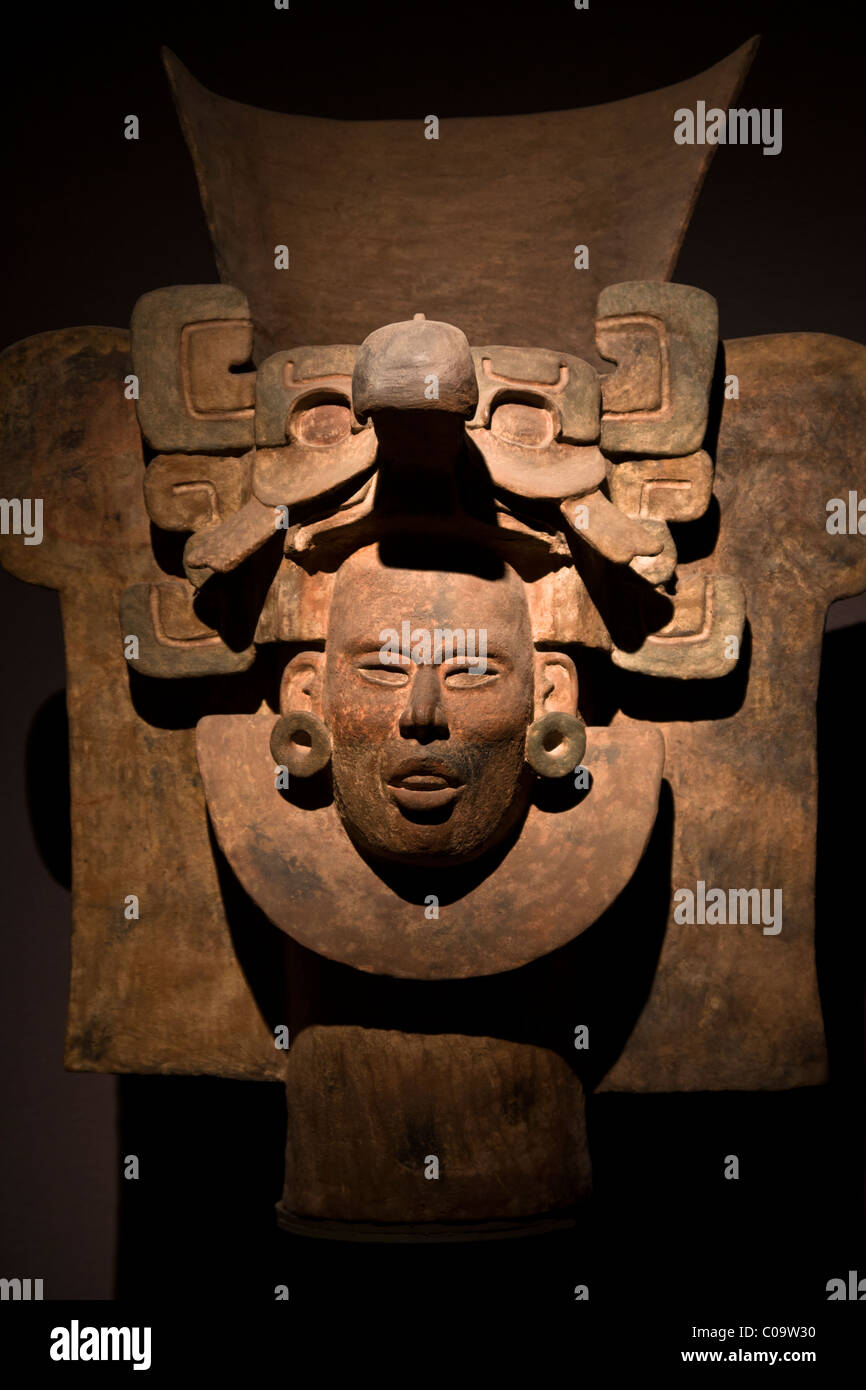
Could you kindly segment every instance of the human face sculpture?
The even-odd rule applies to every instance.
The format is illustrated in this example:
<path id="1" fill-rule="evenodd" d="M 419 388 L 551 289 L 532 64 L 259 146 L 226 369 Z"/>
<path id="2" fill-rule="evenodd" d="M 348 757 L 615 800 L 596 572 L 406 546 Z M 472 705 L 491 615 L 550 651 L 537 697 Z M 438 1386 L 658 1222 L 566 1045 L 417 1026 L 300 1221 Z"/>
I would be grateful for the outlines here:
<path id="1" fill-rule="evenodd" d="M 283 708 L 303 705 L 322 715 L 330 733 L 335 804 L 349 835 L 364 852 L 383 859 L 442 866 L 471 860 L 504 837 L 527 809 L 532 776 L 524 761 L 526 731 L 539 707 L 575 709 L 576 684 L 570 659 L 554 652 L 535 657 L 523 581 L 507 566 L 498 563 L 486 574 L 451 568 L 413 568 L 383 563 L 376 545 L 354 553 L 339 570 L 331 604 L 326 655 L 304 652 L 287 667 L 281 700 Z"/>

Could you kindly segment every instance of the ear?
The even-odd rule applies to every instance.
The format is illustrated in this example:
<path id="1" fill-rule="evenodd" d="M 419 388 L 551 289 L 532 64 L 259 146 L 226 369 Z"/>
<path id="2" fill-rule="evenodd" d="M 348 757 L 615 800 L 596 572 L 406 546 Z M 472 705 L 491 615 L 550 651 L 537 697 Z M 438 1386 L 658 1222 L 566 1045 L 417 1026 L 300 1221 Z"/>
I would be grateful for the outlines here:
<path id="1" fill-rule="evenodd" d="M 578 679 L 573 661 L 565 653 L 554 651 L 536 651 L 535 656 L 535 679 L 534 718 L 538 719 L 545 714 L 555 712 L 576 715 L 578 706 Z"/>
<path id="2" fill-rule="evenodd" d="M 285 667 L 281 681 L 279 705 L 281 714 L 299 710 L 311 712 L 321 717 L 325 652 L 306 650 L 295 655 Z"/>

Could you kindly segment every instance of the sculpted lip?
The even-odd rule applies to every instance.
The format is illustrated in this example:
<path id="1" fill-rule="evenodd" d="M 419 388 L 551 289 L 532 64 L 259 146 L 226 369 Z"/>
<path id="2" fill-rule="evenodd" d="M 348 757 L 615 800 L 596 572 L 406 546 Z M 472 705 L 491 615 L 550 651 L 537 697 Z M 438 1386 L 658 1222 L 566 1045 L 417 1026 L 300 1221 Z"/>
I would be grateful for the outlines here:
<path id="1" fill-rule="evenodd" d="M 388 776 L 387 784 L 391 796 L 401 808 L 408 810 L 421 810 L 434 809 L 448 805 L 460 796 L 465 784 L 442 762 L 415 759 L 401 764 Z"/>

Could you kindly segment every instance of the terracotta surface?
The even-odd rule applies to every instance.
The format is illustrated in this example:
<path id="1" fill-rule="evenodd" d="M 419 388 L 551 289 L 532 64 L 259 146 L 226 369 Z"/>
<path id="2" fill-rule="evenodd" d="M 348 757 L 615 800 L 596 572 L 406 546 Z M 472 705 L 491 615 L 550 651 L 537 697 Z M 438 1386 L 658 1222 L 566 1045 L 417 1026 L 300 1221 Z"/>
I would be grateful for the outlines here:
<path id="1" fill-rule="evenodd" d="M 814 969 L 815 701 L 824 614 L 832 599 L 861 591 L 866 581 L 859 538 L 826 534 L 824 501 L 855 482 L 866 403 L 866 349 L 821 335 L 787 335 L 726 344 L 727 367 L 741 376 L 741 399 L 725 405 L 717 446 L 718 535 L 713 557 L 689 561 L 688 571 L 709 572 L 719 563 L 740 576 L 751 597 L 747 683 L 740 672 L 695 707 L 692 696 L 625 672 L 601 707 L 658 727 L 667 742 L 666 773 L 677 801 L 671 883 L 687 886 L 698 880 L 785 888 L 785 928 L 777 939 L 743 928 L 716 931 L 669 923 L 659 964 L 642 1016 L 602 1086 L 638 1090 L 756 1088 L 817 1083 L 824 1076 L 824 1048 Z M 47 532 L 40 548 L 3 536 L 3 563 L 16 574 L 62 589 L 68 650 L 76 896 L 67 1062 L 82 1069 L 207 1071 L 233 1076 L 278 1077 L 283 1069 L 250 982 L 236 953 L 209 842 L 205 806 L 194 757 L 194 723 L 220 696 L 197 683 L 156 725 L 141 718 L 156 697 L 148 678 L 130 680 L 118 638 L 117 603 L 126 582 L 165 578 L 151 556 L 133 404 L 123 399 L 122 382 L 130 366 L 122 332 L 88 329 L 41 336 L 4 355 L 4 495 L 43 495 Z M 261 699 L 244 676 L 229 698 L 252 716 Z M 141 893 L 141 921 L 124 920 L 124 897 Z M 123 772 L 130 746 L 148 777 Z M 98 529 L 98 517 L 124 516 L 125 528 Z M 179 883 L 189 931 L 178 931 Z M 741 804 L 755 811 L 745 835 Z M 154 796 L 164 796 L 164 812 L 154 815 Z M 263 928 L 256 950 L 272 940 Z"/>
<path id="2" fill-rule="evenodd" d="M 665 91 L 585 111 L 445 122 L 435 143 L 418 122 L 340 123 L 262 113 L 210 95 L 169 60 L 223 273 L 232 284 L 159 289 L 136 305 L 132 330 L 74 329 L 15 344 L 0 365 L 0 491 L 44 500 L 44 543 L 0 537 L 3 564 L 26 580 L 60 589 L 67 654 L 72 786 L 74 929 L 67 1063 L 72 1069 L 200 1072 L 285 1081 L 290 1104 L 283 1224 L 329 1236 L 501 1235 L 565 1221 L 591 1182 L 582 1113 L 586 1090 L 769 1089 L 822 1082 L 826 1060 L 814 965 L 815 703 L 826 606 L 866 587 L 862 537 L 828 534 L 826 502 L 862 485 L 866 348 L 816 334 L 717 343 L 716 303 L 697 288 L 665 284 L 710 148 L 675 146 L 669 130 L 674 106 L 730 102 L 753 50 L 750 44 L 707 74 Z M 782 892 L 783 929 L 675 922 L 674 893 L 705 886 Z M 415 652 L 383 660 L 380 629 L 410 626 L 483 630 L 491 639 L 489 669 Z M 293 776 L 281 787 L 272 748 L 291 754 Z M 352 216 L 352 237 L 332 214 L 334 187 Z M 573 268 L 574 243 L 590 244 L 590 272 Z M 291 270 L 274 269 L 274 246 L 290 245 Z M 273 1045 L 280 1024 L 292 1032 L 288 1055 Z M 431 1153 L 443 1170 L 435 1183 L 423 1175 Z M 502 170 L 522 170 L 519 199 Z"/>
<path id="3" fill-rule="evenodd" d="M 532 808 L 515 844 L 471 871 L 419 870 L 389 874 L 362 859 L 349 844 L 331 805 L 308 810 L 276 792 L 268 744 L 273 715 L 206 717 L 198 727 L 198 754 L 210 811 L 219 842 L 240 881 L 270 919 L 308 948 L 366 971 L 418 978 L 445 979 L 510 970 L 567 942 L 598 919 L 632 877 L 654 823 L 664 750 L 655 729 L 591 730 L 584 763 L 591 775 L 591 791 L 566 797 L 556 814 Z M 437 920 L 425 918 L 425 899 L 431 893 L 439 899 Z"/>
<path id="4" fill-rule="evenodd" d="M 399 1239 L 409 1222 L 425 1240 L 518 1234 L 565 1224 L 575 1203 L 588 1192 L 590 1177 L 581 1085 L 563 1060 L 547 1049 L 493 1039 L 444 1033 L 425 1036 L 355 1027 L 307 1028 L 290 1056 L 287 1090 L 290 1114 L 284 1197 L 277 1218 L 286 1229 L 338 1238 Z M 428 1155 L 438 1159 L 438 1178 L 425 1177 Z M 456 1103 L 449 1109 L 440 1100 L 450 1092 Z"/>
<path id="5" fill-rule="evenodd" d="M 360 342 L 373 327 L 423 313 L 459 325 L 473 343 L 501 343 L 574 353 L 598 366 L 591 322 L 599 290 L 622 280 L 669 280 L 694 201 L 715 147 L 675 144 L 673 114 L 679 107 L 731 106 L 753 58 L 758 40 L 751 40 L 708 71 L 668 88 L 590 108 L 528 115 L 442 120 L 438 140 L 425 139 L 425 109 L 414 120 L 340 121 L 264 112 L 210 93 L 168 52 L 165 59 L 199 182 L 221 279 L 245 292 L 256 327 L 256 361 L 295 344 Z M 274 270 L 274 247 L 289 247 L 290 269 Z M 589 247 L 589 270 L 575 269 L 575 246 Z"/>
<path id="6" fill-rule="evenodd" d="M 44 499 L 45 536 L 41 547 L 25 547 L 18 536 L 0 538 L 4 566 L 25 579 L 60 589 L 66 651 L 71 775 L 73 878 L 73 938 L 66 1062 L 73 1069 L 207 1072 L 213 1067 L 226 1076 L 251 1075 L 260 1069 L 280 1074 L 269 1033 L 234 953 L 209 840 L 204 799 L 196 768 L 189 705 L 146 719 L 149 677 L 129 677 L 117 615 L 123 587 L 131 581 L 166 580 L 151 552 L 150 529 L 142 495 L 144 465 L 134 403 L 124 398 L 123 379 L 131 369 L 126 333 L 86 327 L 42 335 L 12 347 L 2 357 L 3 486 L 5 495 L 38 495 Z M 139 920 L 125 918 L 125 899 L 132 893 L 140 898 Z"/>

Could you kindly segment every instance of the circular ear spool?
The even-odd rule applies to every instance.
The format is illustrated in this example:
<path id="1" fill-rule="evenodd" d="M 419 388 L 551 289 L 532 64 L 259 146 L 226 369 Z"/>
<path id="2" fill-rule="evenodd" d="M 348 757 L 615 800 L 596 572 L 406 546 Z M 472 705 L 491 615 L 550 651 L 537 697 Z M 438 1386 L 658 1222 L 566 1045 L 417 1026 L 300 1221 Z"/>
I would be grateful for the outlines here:
<path id="1" fill-rule="evenodd" d="M 525 760 L 539 776 L 547 778 L 561 778 L 571 773 L 581 763 L 586 747 L 586 729 L 581 717 L 559 712 L 551 712 L 535 720 L 527 732 Z"/>
<path id="2" fill-rule="evenodd" d="M 290 776 L 305 778 L 313 776 L 324 769 L 330 759 L 331 753 L 330 735 L 323 721 L 311 712 L 297 710 L 281 716 L 274 725 L 270 739 L 270 750 L 276 765 L 286 767 Z"/>

